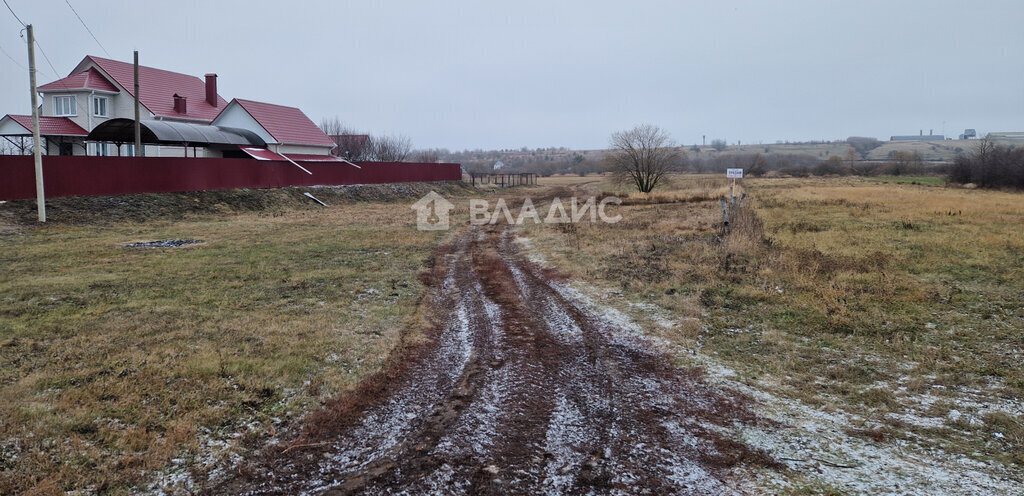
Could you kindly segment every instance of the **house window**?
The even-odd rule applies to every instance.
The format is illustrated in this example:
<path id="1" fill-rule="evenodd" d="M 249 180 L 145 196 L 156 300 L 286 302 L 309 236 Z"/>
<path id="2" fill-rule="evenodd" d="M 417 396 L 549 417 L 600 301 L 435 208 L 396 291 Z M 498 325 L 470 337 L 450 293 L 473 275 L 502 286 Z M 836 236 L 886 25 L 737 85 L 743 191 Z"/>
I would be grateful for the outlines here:
<path id="1" fill-rule="evenodd" d="M 68 95 L 64 96 L 54 96 L 54 116 L 77 116 L 76 101 L 76 96 L 72 95 Z"/>
<path id="2" fill-rule="evenodd" d="M 98 117 L 108 117 L 108 98 L 104 97 L 95 96 L 92 98 L 93 106 L 93 116 Z"/>
<path id="3" fill-rule="evenodd" d="M 89 155 L 96 156 L 110 156 L 110 147 L 109 143 L 90 143 L 89 145 L 90 151 Z"/>

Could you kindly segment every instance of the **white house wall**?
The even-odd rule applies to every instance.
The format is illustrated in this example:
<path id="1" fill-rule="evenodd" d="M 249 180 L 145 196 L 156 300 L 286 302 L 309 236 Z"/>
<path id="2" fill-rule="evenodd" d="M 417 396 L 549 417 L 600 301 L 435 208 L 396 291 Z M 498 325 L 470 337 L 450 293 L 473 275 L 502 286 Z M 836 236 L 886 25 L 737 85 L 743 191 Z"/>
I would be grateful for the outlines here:
<path id="1" fill-rule="evenodd" d="M 76 91 L 69 91 L 65 92 L 48 92 L 43 94 L 42 103 L 41 116 L 56 116 L 55 111 L 55 97 L 62 96 L 75 96 L 76 100 L 76 115 L 72 116 L 58 116 L 61 117 L 66 117 L 87 131 L 89 131 L 89 115 L 88 111 L 92 111 L 88 105 L 88 92 Z"/>
<path id="2" fill-rule="evenodd" d="M 93 95 L 89 90 L 72 92 L 48 92 L 43 94 L 42 101 L 42 116 L 56 116 L 54 110 L 54 97 L 58 96 L 75 95 L 77 99 L 77 115 L 67 117 L 84 129 L 89 131 L 109 119 L 120 118 L 134 119 L 134 97 L 124 92 L 117 94 L 98 93 Z M 99 96 L 108 98 L 108 117 L 103 117 L 92 116 L 91 100 L 92 96 Z M 140 120 L 151 120 L 154 116 L 144 106 L 140 106 Z"/>
<path id="3" fill-rule="evenodd" d="M 238 128 L 252 131 L 265 141 L 269 145 L 277 141 L 243 108 L 238 104 L 232 101 L 226 108 L 212 123 L 212 125 Z"/>
<path id="4" fill-rule="evenodd" d="M 8 118 L 0 118 L 0 135 L 20 135 L 26 133 L 26 129 L 22 126 L 12 119 Z"/>
<path id="5" fill-rule="evenodd" d="M 300 145 L 278 144 L 268 145 L 269 149 L 277 153 L 292 154 L 300 154 L 321 155 L 326 156 L 330 154 L 331 147 L 324 147 Z"/>

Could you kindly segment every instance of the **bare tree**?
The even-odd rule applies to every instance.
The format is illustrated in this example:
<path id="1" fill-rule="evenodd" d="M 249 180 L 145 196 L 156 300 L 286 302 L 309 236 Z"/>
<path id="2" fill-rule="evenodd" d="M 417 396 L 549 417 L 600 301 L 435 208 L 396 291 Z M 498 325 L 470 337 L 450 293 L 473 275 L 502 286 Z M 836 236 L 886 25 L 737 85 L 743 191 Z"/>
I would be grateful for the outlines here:
<path id="1" fill-rule="evenodd" d="M 746 173 L 755 177 L 763 176 L 767 171 L 767 161 L 761 153 L 755 153 L 749 160 Z"/>
<path id="2" fill-rule="evenodd" d="M 630 130 L 613 133 L 610 141 L 611 149 L 605 158 L 618 182 L 636 185 L 640 192 L 649 193 L 664 179 L 667 174 L 680 168 L 683 156 L 666 132 L 655 125 L 643 124 Z"/>
<path id="3" fill-rule="evenodd" d="M 437 163 L 441 161 L 442 152 L 437 149 L 423 149 L 413 152 L 413 161 L 421 163 Z"/>
<path id="4" fill-rule="evenodd" d="M 323 132 L 329 136 L 333 136 L 346 134 L 348 130 L 346 126 L 341 122 L 339 118 L 336 116 L 332 118 L 323 118 L 321 121 L 320 127 Z"/>
<path id="5" fill-rule="evenodd" d="M 889 155 L 888 173 L 895 176 L 900 176 L 907 173 L 916 172 L 921 166 L 922 161 L 920 156 L 917 152 L 901 151 L 891 151 Z"/>
<path id="6" fill-rule="evenodd" d="M 845 141 L 860 155 L 862 159 L 867 159 L 870 151 L 881 146 L 883 144 L 878 139 L 869 137 L 861 137 L 851 136 Z"/>
<path id="7" fill-rule="evenodd" d="M 320 127 L 337 145 L 331 152 L 333 155 L 341 157 L 351 161 L 370 160 L 371 148 L 369 135 L 355 130 L 343 124 L 336 116 L 332 118 L 326 118 L 321 121 Z"/>
<path id="8" fill-rule="evenodd" d="M 347 134 L 332 135 L 331 138 L 338 146 L 331 152 L 336 156 L 342 157 L 351 161 L 361 161 L 372 160 L 371 153 L 370 136 L 365 134 L 345 133 Z"/>
<path id="9" fill-rule="evenodd" d="M 0 154 L 5 155 L 32 155 L 34 152 L 34 143 L 31 137 L 19 137 L 18 141 L 14 141 L 11 137 L 5 137 L 4 140 L 0 141 Z"/>
<path id="10" fill-rule="evenodd" d="M 0 155 L 13 155 L 20 154 L 20 150 L 18 146 L 6 140 L 0 140 Z"/>
<path id="11" fill-rule="evenodd" d="M 404 135 L 400 135 L 386 136 L 371 136 L 369 144 L 373 160 L 383 162 L 403 162 L 411 155 L 412 147 L 411 139 Z"/>
<path id="12" fill-rule="evenodd" d="M 711 147 L 717 151 L 721 152 L 727 148 L 727 144 L 725 140 L 721 139 L 714 139 L 711 143 Z"/>

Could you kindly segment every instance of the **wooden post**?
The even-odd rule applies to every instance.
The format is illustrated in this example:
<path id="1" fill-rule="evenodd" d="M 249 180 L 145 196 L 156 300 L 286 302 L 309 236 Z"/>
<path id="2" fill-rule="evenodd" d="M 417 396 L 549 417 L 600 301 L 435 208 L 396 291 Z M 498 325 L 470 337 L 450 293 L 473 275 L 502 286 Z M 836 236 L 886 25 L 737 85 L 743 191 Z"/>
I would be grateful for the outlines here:
<path id="1" fill-rule="evenodd" d="M 721 198 L 721 207 L 723 219 L 724 234 L 729 234 L 729 220 L 728 203 L 725 198 Z"/>
<path id="2" fill-rule="evenodd" d="M 32 25 L 27 25 L 28 51 L 31 93 L 32 125 L 36 187 L 38 220 L 45 223 L 46 219 L 45 197 L 43 171 L 40 145 L 42 141 L 40 137 L 38 98 L 36 79 L 36 69 L 34 51 L 35 38 Z"/>

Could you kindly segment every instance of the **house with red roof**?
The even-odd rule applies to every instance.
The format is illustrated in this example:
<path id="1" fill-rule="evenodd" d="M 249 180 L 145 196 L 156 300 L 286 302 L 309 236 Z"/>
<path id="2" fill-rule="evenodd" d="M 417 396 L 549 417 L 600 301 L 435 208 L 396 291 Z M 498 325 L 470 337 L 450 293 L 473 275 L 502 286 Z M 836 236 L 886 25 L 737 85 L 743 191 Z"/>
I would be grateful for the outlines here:
<path id="1" fill-rule="evenodd" d="M 336 143 L 329 137 L 298 108 L 236 98 L 229 102 L 213 121 L 213 125 L 244 129 L 252 131 L 265 141 L 267 149 L 279 154 L 284 154 L 294 160 L 303 159 L 307 156 L 329 156 Z"/>
<path id="2" fill-rule="evenodd" d="M 140 124 L 143 129 L 144 154 L 148 156 L 172 156 L 219 157 L 250 156 L 241 149 L 267 149 L 278 154 L 328 156 L 335 145 L 300 109 L 236 98 L 229 103 L 217 93 L 217 74 L 206 74 L 203 78 L 139 65 Z M 133 155 L 135 99 L 134 64 L 87 55 L 66 77 L 38 87 L 41 96 L 40 129 L 46 155 Z M 8 115 L 0 119 L 0 135 L 10 140 L 31 135 L 31 116 Z"/>

